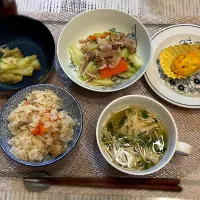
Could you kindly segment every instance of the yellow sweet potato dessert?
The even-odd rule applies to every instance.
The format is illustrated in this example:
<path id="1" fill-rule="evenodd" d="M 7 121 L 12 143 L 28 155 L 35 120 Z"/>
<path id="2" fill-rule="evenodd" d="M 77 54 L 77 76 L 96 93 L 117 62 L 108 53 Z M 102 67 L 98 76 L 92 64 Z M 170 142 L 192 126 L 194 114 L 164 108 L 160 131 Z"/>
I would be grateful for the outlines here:
<path id="1" fill-rule="evenodd" d="M 196 51 L 190 51 L 186 53 L 183 53 L 176 57 L 176 58 L 173 63 L 171 67 L 172 67 L 172 71 L 178 75 L 180 77 L 185 77 L 189 76 L 193 74 L 199 70 L 200 70 L 200 51 L 198 50 Z"/>
<path id="2" fill-rule="evenodd" d="M 184 44 L 172 46 L 169 47 L 164 49 L 160 54 L 159 58 L 161 67 L 164 73 L 165 74 L 169 77 L 174 78 L 172 79 L 179 78 L 184 78 L 193 74 L 197 72 L 199 68 L 198 68 L 200 61 L 196 61 L 199 59 L 200 46 L 199 42 L 198 44 Z M 189 53 L 189 52 L 193 52 L 194 53 Z M 181 67 L 184 66 L 183 68 Z"/>

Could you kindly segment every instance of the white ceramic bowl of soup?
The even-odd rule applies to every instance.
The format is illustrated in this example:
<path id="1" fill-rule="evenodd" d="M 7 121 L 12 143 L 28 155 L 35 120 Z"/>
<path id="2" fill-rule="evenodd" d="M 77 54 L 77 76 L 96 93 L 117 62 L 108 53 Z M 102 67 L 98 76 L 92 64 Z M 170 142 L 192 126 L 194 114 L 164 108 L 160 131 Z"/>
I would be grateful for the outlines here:
<path id="1" fill-rule="evenodd" d="M 176 152 L 182 155 L 188 155 L 191 153 L 192 147 L 188 144 L 178 141 L 178 134 L 176 124 L 172 116 L 168 110 L 161 104 L 157 101 L 148 97 L 137 95 L 128 95 L 117 99 L 112 102 L 105 108 L 101 114 L 97 123 L 96 132 L 96 137 L 98 146 L 103 156 L 107 161 L 109 163 L 115 168 L 122 172 L 133 175 L 145 175 L 153 173 L 159 170 L 165 166 L 172 158 L 175 152 Z M 165 126 L 168 138 L 167 146 L 167 150 L 165 152 L 163 156 L 158 163 L 148 169 L 139 171 L 129 169 L 122 167 L 112 160 L 103 146 L 104 145 L 101 139 L 103 127 L 105 126 L 111 114 L 117 110 L 128 106 L 136 106 L 144 108 L 150 111 L 156 115 L 160 119 L 164 126 Z"/>
<path id="2" fill-rule="evenodd" d="M 149 64 L 151 58 L 152 50 L 150 37 L 144 25 L 136 18 L 126 13 L 117 10 L 111 9 L 97 9 L 85 12 L 79 15 L 69 22 L 63 29 L 59 37 L 57 46 L 57 50 L 58 58 L 60 65 L 63 70 L 64 75 L 66 75 L 75 83 L 82 87 L 93 91 L 100 92 L 111 92 L 120 90 L 125 88 L 131 85 L 137 81 L 145 72 Z M 79 79 L 75 70 L 72 64 L 68 48 L 72 44 L 80 48 L 79 40 L 85 39 L 90 35 L 94 33 L 107 31 L 111 29 L 115 32 L 120 32 L 132 36 L 136 39 L 137 47 L 137 51 L 143 62 L 143 63 L 139 70 L 130 78 L 114 85 L 109 87 L 101 86 L 92 86 L 89 82 L 85 82 Z"/>

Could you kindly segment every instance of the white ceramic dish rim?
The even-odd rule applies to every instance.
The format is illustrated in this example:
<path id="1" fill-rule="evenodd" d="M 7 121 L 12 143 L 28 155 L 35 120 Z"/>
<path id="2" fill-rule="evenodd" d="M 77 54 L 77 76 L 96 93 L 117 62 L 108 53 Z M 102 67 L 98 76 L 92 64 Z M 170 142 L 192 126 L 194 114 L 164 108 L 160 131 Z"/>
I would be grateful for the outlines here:
<path id="1" fill-rule="evenodd" d="M 172 120 L 173 125 L 175 128 L 177 133 L 177 127 L 175 122 L 174 119 L 171 114 L 162 104 L 155 100 L 149 97 L 148 97 L 141 95 L 127 95 L 122 97 L 121 97 L 113 101 L 105 107 L 100 116 L 97 123 L 96 130 L 96 138 L 99 149 L 101 153 L 108 163 L 118 170 L 122 172 L 127 174 L 140 176 L 141 175 L 146 175 L 154 173 L 158 171 L 164 167 L 166 165 L 167 165 L 172 158 L 176 150 L 176 145 L 174 146 L 171 154 L 166 160 L 164 164 L 159 166 L 159 167 L 148 172 L 144 171 L 132 171 L 124 169 L 123 168 L 118 166 L 111 161 L 105 154 L 102 149 L 101 146 L 99 139 L 99 135 L 98 128 L 100 125 L 100 120 L 108 108 L 113 104 L 117 102 L 127 98 L 128 97 L 135 97 L 144 98 L 144 99 L 152 101 L 162 107 L 167 114 L 169 115 Z M 175 137 L 177 142 L 178 139 L 178 132 Z"/>
<path id="2" fill-rule="evenodd" d="M 159 96 L 163 99 L 170 103 L 180 107 L 194 109 L 199 109 L 200 107 L 200 105 L 190 105 L 182 104 L 171 99 L 163 94 L 162 94 L 158 91 L 157 90 L 154 86 L 150 81 L 147 75 L 147 73 L 145 70 L 144 76 L 146 81 L 153 91 Z M 169 26 L 157 32 L 151 37 L 151 42 L 155 37 L 156 39 L 156 36 L 165 31 L 171 28 L 182 26 L 191 26 L 200 28 L 200 26 L 199 25 L 191 24 L 179 24 L 175 25 Z M 151 63 L 151 61 L 148 66 L 149 68 Z M 152 56 L 151 58 L 153 57 L 153 53 L 155 52 L 152 52 Z M 151 44 L 152 46 L 152 43 Z M 152 62 L 152 59 L 151 60 Z"/>
<path id="3" fill-rule="evenodd" d="M 149 60 L 145 68 L 141 74 L 139 75 L 137 79 L 136 79 L 132 82 L 120 88 L 109 89 L 104 91 L 103 89 L 101 90 L 94 89 L 92 88 L 88 88 L 87 86 L 79 84 L 79 83 L 74 80 L 69 76 L 68 76 L 73 82 L 82 87 L 89 90 L 97 92 L 112 92 L 122 90 L 130 86 L 136 82 L 143 76 L 147 69 L 151 61 L 152 57 L 152 49 L 151 38 L 149 33 L 143 24 L 135 17 L 124 12 L 115 9 L 111 9 L 101 8 L 100 9 L 90 10 L 82 13 L 73 18 L 70 22 L 68 22 L 62 30 L 59 36 L 57 44 L 57 58 L 58 56 L 59 63 L 62 69 L 61 61 L 59 57 L 59 49 L 58 51 L 61 36 L 66 28 L 77 18 L 82 16 L 89 12 L 95 12 L 96 10 L 100 10 L 115 11 L 121 13 L 122 13 L 131 17 L 139 23 L 144 29 L 144 30 L 146 33 L 150 42 L 150 50 L 151 48 L 150 56 Z M 67 75 L 65 72 L 64 73 Z"/>

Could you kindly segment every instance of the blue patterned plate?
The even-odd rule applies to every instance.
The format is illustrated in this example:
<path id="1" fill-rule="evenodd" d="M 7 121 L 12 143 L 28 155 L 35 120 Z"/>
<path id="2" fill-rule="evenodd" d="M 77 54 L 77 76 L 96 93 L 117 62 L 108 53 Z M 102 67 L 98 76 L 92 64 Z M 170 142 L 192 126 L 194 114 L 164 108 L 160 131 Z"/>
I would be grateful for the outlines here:
<path id="1" fill-rule="evenodd" d="M 151 44 L 149 35 L 146 29 L 142 24 L 142 23 L 132 16 L 120 11 L 115 10 L 111 9 L 97 9 L 91 11 L 85 12 L 75 18 L 66 25 L 63 30 L 59 38 L 57 48 L 58 58 L 61 66 L 65 74 L 74 82 L 84 88 L 95 91 L 100 92 L 111 92 L 120 90 L 126 88 L 134 83 L 143 75 L 147 68 L 149 64 L 151 56 Z M 137 48 L 140 56 L 143 60 L 143 65 L 131 78 L 127 80 L 117 79 L 113 87 L 109 87 L 97 86 L 93 86 L 89 83 L 84 82 L 79 79 L 75 70 L 75 69 L 71 63 L 70 54 L 69 56 L 68 48 L 70 44 L 75 44 L 78 48 L 80 45 L 78 40 L 83 39 L 95 32 L 102 32 L 110 29 L 112 29 L 112 31 L 123 32 L 129 37 L 135 40 L 137 44 Z"/>
<path id="2" fill-rule="evenodd" d="M 145 74 L 145 78 L 147 82 L 154 92 L 167 101 L 175 105 L 187 108 L 200 108 L 200 72 L 193 75 L 189 77 L 180 79 L 173 79 L 166 76 L 163 72 L 160 65 L 159 59 L 160 52 L 165 48 L 176 45 L 181 44 L 190 44 L 199 43 L 200 39 L 200 26 L 189 24 L 182 24 L 178 25 L 170 26 L 160 31 L 154 35 L 151 39 L 152 40 L 153 56 L 150 64 Z"/>
<path id="3" fill-rule="evenodd" d="M 0 112 L 0 138 L 1 136 L 0 143 L 1 147 L 3 150 L 7 155 L 9 157 L 13 160 L 21 164 L 29 166 L 45 166 L 56 162 L 61 159 L 65 156 L 73 149 L 77 142 L 81 134 L 82 130 L 82 113 L 81 108 L 79 104 L 75 98 L 68 92 L 60 87 L 48 84 L 38 84 L 40 85 L 36 85 L 28 87 L 20 91 L 14 95 L 5 103 Z M 31 92 L 35 90 L 44 90 L 47 89 L 51 90 L 56 93 L 59 98 L 61 98 L 63 106 L 63 110 L 67 112 L 71 117 L 77 121 L 76 125 L 74 129 L 74 136 L 73 140 L 69 142 L 67 148 L 64 153 L 59 156 L 55 158 L 54 158 L 49 155 L 42 161 L 40 162 L 29 162 L 18 159 L 13 155 L 10 151 L 11 146 L 8 144 L 8 140 L 11 138 L 11 134 L 8 129 L 8 123 L 7 118 L 11 111 L 17 107 L 20 102 L 24 100 L 26 95 Z"/>

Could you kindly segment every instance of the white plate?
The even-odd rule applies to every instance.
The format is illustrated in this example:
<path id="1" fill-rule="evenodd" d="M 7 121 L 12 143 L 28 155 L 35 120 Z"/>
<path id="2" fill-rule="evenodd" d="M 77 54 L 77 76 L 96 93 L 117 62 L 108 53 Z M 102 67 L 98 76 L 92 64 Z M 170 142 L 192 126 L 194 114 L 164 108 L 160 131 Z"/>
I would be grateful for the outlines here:
<path id="1" fill-rule="evenodd" d="M 152 44 L 152 59 L 148 68 L 145 74 L 145 78 L 147 82 L 154 92 L 167 101 L 178 106 L 189 108 L 200 108 L 200 73 L 191 76 L 186 79 L 181 79 L 181 81 L 175 80 L 176 81 L 171 80 L 164 75 L 159 67 L 159 63 L 158 61 L 159 55 L 162 50 L 167 47 L 172 46 L 179 44 L 197 43 L 200 42 L 200 26 L 189 24 L 179 24 L 181 25 L 176 25 L 168 27 L 162 30 L 157 33 L 151 38 Z"/>

